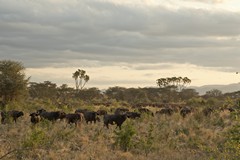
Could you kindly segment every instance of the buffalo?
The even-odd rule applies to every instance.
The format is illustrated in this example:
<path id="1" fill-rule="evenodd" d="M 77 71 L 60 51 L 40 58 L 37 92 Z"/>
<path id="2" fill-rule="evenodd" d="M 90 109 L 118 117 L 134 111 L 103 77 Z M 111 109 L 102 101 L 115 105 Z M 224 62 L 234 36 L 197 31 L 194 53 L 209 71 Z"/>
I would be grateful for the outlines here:
<path id="1" fill-rule="evenodd" d="M 57 111 L 47 112 L 46 110 L 42 109 L 41 109 L 37 111 L 37 114 L 39 114 L 41 118 L 48 119 L 46 120 L 52 121 L 56 121 L 56 120 L 65 118 L 66 113 L 65 113 L 61 111 Z"/>
<path id="2" fill-rule="evenodd" d="M 163 114 L 171 116 L 173 113 L 174 112 L 172 108 L 168 107 L 164 107 L 166 108 L 163 108 L 155 113 L 157 114 L 161 114 L 162 115 Z"/>
<path id="3" fill-rule="evenodd" d="M 99 117 L 97 117 L 97 112 L 92 111 L 88 111 L 83 113 L 86 123 L 88 124 L 88 122 L 92 123 L 92 122 L 96 123 L 96 121 L 97 121 L 101 122 L 100 121 Z"/>
<path id="4" fill-rule="evenodd" d="M 90 111 L 87 109 L 78 109 L 74 112 L 77 113 L 82 113 L 84 116 L 84 118 L 87 124 L 88 124 L 88 122 L 92 123 L 92 122 L 96 123 L 96 121 L 100 121 L 99 117 L 97 117 L 97 112 L 91 111 Z"/>
<path id="5" fill-rule="evenodd" d="M 104 127 L 105 125 L 108 129 L 109 128 L 109 124 L 114 125 L 114 124 L 118 125 L 115 127 L 117 128 L 118 126 L 121 131 L 121 126 L 126 119 L 127 119 L 127 115 L 125 114 L 115 114 L 111 115 L 107 114 L 105 115 L 104 116 Z"/>
<path id="6" fill-rule="evenodd" d="M 84 116 L 83 113 L 69 113 L 71 114 L 67 114 L 65 115 L 65 119 L 66 119 L 68 124 L 74 123 L 77 128 L 78 124 L 80 124 L 83 120 Z"/>
<path id="7" fill-rule="evenodd" d="M 191 109 L 190 108 L 186 106 L 187 107 L 183 107 L 180 111 L 180 115 L 184 118 L 186 117 L 186 115 L 191 113 Z"/>
<path id="8" fill-rule="evenodd" d="M 141 114 L 136 112 L 126 112 L 127 117 L 133 119 L 140 118 L 141 116 Z"/>
<path id="9" fill-rule="evenodd" d="M 32 112 L 29 116 L 31 117 L 30 121 L 34 124 L 38 123 L 38 121 L 39 123 L 41 119 L 39 114 L 34 112 L 33 114 Z"/>
<path id="10" fill-rule="evenodd" d="M 1 122 L 2 124 L 5 123 L 6 119 L 8 118 L 12 118 L 16 124 L 17 119 L 25 114 L 21 111 L 13 110 L 10 111 L 6 112 L 2 111 L 4 112 L 1 112 Z"/>
<path id="11" fill-rule="evenodd" d="M 115 112 L 113 113 L 116 114 L 124 114 L 130 110 L 126 108 L 116 108 Z"/>

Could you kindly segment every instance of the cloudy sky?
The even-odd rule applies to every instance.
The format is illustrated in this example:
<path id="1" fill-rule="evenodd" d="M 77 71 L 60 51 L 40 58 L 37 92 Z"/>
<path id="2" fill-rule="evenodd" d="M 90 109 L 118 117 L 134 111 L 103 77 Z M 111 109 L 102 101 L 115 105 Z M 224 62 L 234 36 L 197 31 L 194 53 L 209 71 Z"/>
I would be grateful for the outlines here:
<path id="1" fill-rule="evenodd" d="M 187 77 L 192 80 L 191 86 L 198 86 L 210 84 L 223 84 L 238 83 L 240 79 L 240 74 L 235 74 L 240 68 L 240 0 L 234 0 L 113 0 L 0 0 L 0 59 L 22 61 L 26 69 L 26 74 L 31 77 L 31 81 L 37 82 L 50 81 L 59 85 L 66 84 L 73 87 L 75 82 L 71 74 L 78 69 L 84 69 L 91 78 L 86 87 L 97 87 L 101 89 L 115 86 L 132 87 L 141 87 L 156 86 L 156 79 L 160 78 L 178 76 Z"/>

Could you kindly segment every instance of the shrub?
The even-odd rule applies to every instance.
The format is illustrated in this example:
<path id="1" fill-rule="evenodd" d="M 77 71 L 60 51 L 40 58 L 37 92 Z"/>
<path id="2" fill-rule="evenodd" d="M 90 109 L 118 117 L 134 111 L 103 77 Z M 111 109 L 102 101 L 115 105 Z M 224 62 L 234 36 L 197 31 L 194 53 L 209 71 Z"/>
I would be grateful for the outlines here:
<path id="1" fill-rule="evenodd" d="M 225 144 L 225 152 L 228 154 L 225 154 L 227 160 L 228 159 L 240 159 L 240 121 L 238 121 L 238 124 L 234 125 L 227 133 L 227 140 Z"/>
<path id="2" fill-rule="evenodd" d="M 26 136 L 26 138 L 24 139 L 22 144 L 23 148 L 36 148 L 41 146 L 42 147 L 46 146 L 51 145 L 50 139 L 46 133 L 41 129 L 36 127 L 37 128 L 34 128 L 30 134 Z"/>
<path id="3" fill-rule="evenodd" d="M 136 131 L 132 124 L 131 124 L 129 120 L 128 122 L 127 120 L 126 125 L 123 126 L 121 130 L 114 130 L 115 137 L 115 141 L 114 146 L 119 146 L 123 151 L 127 151 L 134 146 L 133 139 L 133 137 L 136 133 Z"/>
<path id="4" fill-rule="evenodd" d="M 154 137 L 153 133 L 154 129 L 154 125 L 152 124 L 151 123 L 148 129 L 147 133 L 145 137 L 141 137 L 141 138 L 137 146 L 139 146 L 141 150 L 143 150 L 146 156 L 148 156 L 149 153 L 154 149 L 153 147 L 154 141 Z"/>

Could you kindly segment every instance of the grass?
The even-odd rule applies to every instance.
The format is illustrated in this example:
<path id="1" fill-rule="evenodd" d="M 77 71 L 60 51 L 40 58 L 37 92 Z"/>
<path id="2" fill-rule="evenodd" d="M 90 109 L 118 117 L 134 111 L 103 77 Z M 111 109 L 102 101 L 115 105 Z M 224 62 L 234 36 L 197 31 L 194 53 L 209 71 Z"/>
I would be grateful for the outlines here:
<path id="1" fill-rule="evenodd" d="M 19 118 L 17 124 L 13 123 L 0 125 L 0 159 L 22 159 L 26 160 L 35 159 L 58 160 L 64 160 L 68 159 L 77 160 L 81 159 L 86 160 L 104 160 L 108 159 L 115 160 L 190 160 L 200 159 L 202 160 L 215 159 L 233 159 L 238 155 L 229 155 L 227 151 L 231 144 L 226 134 L 234 128 L 240 122 L 232 117 L 228 111 L 215 113 L 206 118 L 200 111 L 196 111 L 183 119 L 177 112 L 170 116 L 151 116 L 145 115 L 139 119 L 134 120 L 128 119 L 124 122 L 122 132 L 115 130 L 115 126 L 110 126 L 110 129 L 106 129 L 103 125 L 103 121 L 87 125 L 84 121 L 80 128 L 73 125 L 68 125 L 63 121 L 58 121 L 54 123 L 44 121 L 34 126 L 30 122 L 29 112 L 25 111 L 24 117 Z M 135 133 L 131 135 L 129 143 L 120 143 L 124 145 L 127 144 L 127 148 L 116 146 L 116 136 L 123 136 L 130 127 Z M 235 143 L 236 147 L 232 149 L 239 154 L 239 146 Z M 129 138 L 121 139 L 123 142 L 129 140 Z"/>

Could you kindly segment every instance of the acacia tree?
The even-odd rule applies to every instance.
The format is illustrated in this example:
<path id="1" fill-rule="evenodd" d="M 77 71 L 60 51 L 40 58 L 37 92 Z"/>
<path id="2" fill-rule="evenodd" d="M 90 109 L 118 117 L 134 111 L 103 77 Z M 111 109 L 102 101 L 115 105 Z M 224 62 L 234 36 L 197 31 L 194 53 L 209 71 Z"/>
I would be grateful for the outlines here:
<path id="1" fill-rule="evenodd" d="M 185 77 L 181 79 L 182 83 L 179 88 L 181 88 L 178 90 L 182 91 L 182 89 L 183 89 L 188 85 L 192 82 L 191 81 L 188 77 Z"/>
<path id="2" fill-rule="evenodd" d="M 191 81 L 189 78 L 185 77 L 184 78 L 182 77 L 166 77 L 168 78 L 163 78 L 157 79 L 157 85 L 161 88 L 171 88 L 175 89 L 173 88 L 179 89 L 180 92 L 183 88 L 187 87 L 185 86 L 191 83 Z"/>
<path id="3" fill-rule="evenodd" d="M 75 84 L 77 92 L 79 89 L 82 90 L 87 82 L 88 82 L 90 78 L 87 74 L 86 76 L 86 71 L 84 70 L 78 69 L 78 70 L 74 72 L 72 77 L 75 79 Z"/>
<path id="4" fill-rule="evenodd" d="M 3 60 L 1 61 L 0 62 L 0 96 L 2 100 L 4 103 L 8 103 L 8 102 L 18 98 L 26 93 L 27 93 L 27 84 L 30 78 L 31 77 L 27 78 L 24 72 L 25 68 L 21 62 L 14 61 L 8 60 Z"/>

